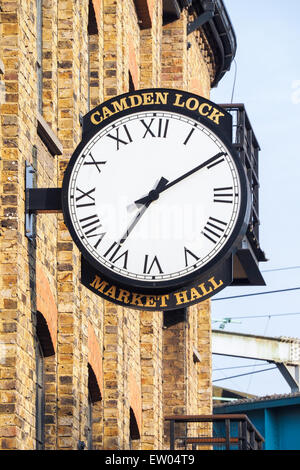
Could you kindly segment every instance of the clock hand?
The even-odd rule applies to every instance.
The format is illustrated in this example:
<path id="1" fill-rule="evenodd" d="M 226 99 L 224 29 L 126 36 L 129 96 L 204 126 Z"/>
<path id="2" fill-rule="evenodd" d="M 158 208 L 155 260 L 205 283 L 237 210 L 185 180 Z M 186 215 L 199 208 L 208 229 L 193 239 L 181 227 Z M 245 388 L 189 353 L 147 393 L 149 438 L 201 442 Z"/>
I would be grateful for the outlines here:
<path id="1" fill-rule="evenodd" d="M 119 242 L 120 245 L 124 243 L 127 238 L 142 216 L 154 200 L 158 199 L 158 198 L 161 191 L 165 186 L 168 182 L 168 180 L 163 177 L 159 180 L 159 181 L 155 189 L 151 190 L 148 195 L 146 203 L 145 204 L 144 203 L 142 208 L 136 216 L 132 223 L 129 226 L 124 234 L 121 238 Z"/>
<path id="2" fill-rule="evenodd" d="M 163 192 L 176 184 L 189 176 L 210 164 L 220 157 L 224 155 L 228 155 L 224 152 L 219 152 L 219 153 L 215 155 L 201 164 L 191 170 L 183 175 L 177 178 L 171 182 L 165 185 L 160 189 L 158 187 L 154 190 L 150 191 L 148 195 L 140 199 L 135 201 L 135 204 L 141 204 L 145 205 L 146 204 L 150 201 L 152 201 L 153 196 L 154 195 L 150 193 L 155 193 L 155 198 L 158 199 L 159 195 Z"/>

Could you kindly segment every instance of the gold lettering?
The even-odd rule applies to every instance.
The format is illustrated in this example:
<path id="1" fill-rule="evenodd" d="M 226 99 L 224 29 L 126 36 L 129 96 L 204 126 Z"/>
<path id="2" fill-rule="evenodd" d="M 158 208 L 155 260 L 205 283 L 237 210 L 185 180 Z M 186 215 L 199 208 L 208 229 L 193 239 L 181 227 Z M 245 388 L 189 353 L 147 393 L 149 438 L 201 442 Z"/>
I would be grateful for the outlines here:
<path id="1" fill-rule="evenodd" d="M 191 97 L 193 98 L 189 98 L 186 102 L 186 106 L 189 110 L 194 111 L 196 108 L 197 110 L 198 104 L 199 106 L 199 101 L 195 98 Z M 192 102 L 194 102 L 193 106 L 192 103 Z"/>
<path id="2" fill-rule="evenodd" d="M 145 308 L 146 307 L 156 307 L 156 296 L 146 296 Z"/>
<path id="3" fill-rule="evenodd" d="M 205 284 L 206 283 L 202 283 L 198 286 L 202 291 L 204 296 L 207 295 L 213 291 L 212 287 L 208 288 L 211 290 L 207 290 Z"/>
<path id="4" fill-rule="evenodd" d="M 130 107 L 135 107 L 141 105 L 143 100 L 142 100 L 141 96 L 137 95 L 131 95 L 133 96 L 129 96 L 128 98 L 130 101 L 131 102 Z"/>
<path id="5" fill-rule="evenodd" d="M 130 292 L 126 290 L 120 289 L 119 295 L 116 300 L 127 304 L 128 302 L 129 304 L 129 300 Z"/>
<path id="6" fill-rule="evenodd" d="M 100 277 L 97 275 L 96 274 L 94 281 L 89 285 L 92 287 L 96 290 L 103 292 L 104 289 L 109 285 L 106 281 L 102 281 Z"/>
<path id="7" fill-rule="evenodd" d="M 166 299 L 169 300 L 170 296 L 168 295 L 161 295 L 160 297 L 159 295 L 160 303 L 160 307 L 167 307 L 166 300 Z"/>
<path id="8" fill-rule="evenodd" d="M 207 103 L 202 103 L 199 107 L 199 113 L 204 116 L 208 116 L 210 109 L 211 111 L 212 106 Z M 205 109 L 207 106 L 208 110 L 209 111 L 204 111 L 204 107 Z"/>
<path id="9" fill-rule="evenodd" d="M 143 295 L 138 294 L 134 293 L 132 295 L 131 305 L 133 305 L 144 306 L 144 305 L 141 299 L 142 299 Z"/>
<path id="10" fill-rule="evenodd" d="M 112 285 L 105 293 L 105 295 L 106 295 L 114 299 L 115 299 L 116 293 L 116 286 Z"/>
<path id="11" fill-rule="evenodd" d="M 210 282 L 212 285 L 214 289 L 215 290 L 222 286 L 224 284 L 222 280 L 219 280 L 218 283 L 216 282 L 214 277 L 211 278 L 207 281 Z"/>
<path id="12" fill-rule="evenodd" d="M 97 111 L 91 115 L 91 121 L 94 125 L 98 125 L 103 119 L 103 118 L 100 113 L 101 112 Z M 100 120 L 96 119 L 96 116 L 100 116 Z"/>
<path id="13" fill-rule="evenodd" d="M 174 103 L 174 106 L 183 107 L 184 107 L 185 103 L 180 103 L 181 97 L 182 99 L 182 94 L 176 94 L 176 99 Z"/>
<path id="14" fill-rule="evenodd" d="M 207 117 L 214 122 L 219 125 L 220 122 L 219 121 L 221 117 L 225 116 L 226 115 L 215 108 L 214 107 L 212 113 Z"/>
<path id="15" fill-rule="evenodd" d="M 114 114 L 105 106 L 102 108 L 103 118 L 104 120 L 111 116 L 112 115 Z"/>
<path id="16" fill-rule="evenodd" d="M 142 93 L 143 99 L 143 104 L 145 105 L 149 104 L 153 104 L 154 102 L 153 96 L 153 92 L 150 92 L 146 93 Z"/>
<path id="17" fill-rule="evenodd" d="M 200 295 L 196 288 L 191 288 L 190 292 L 191 298 L 190 300 L 192 301 L 198 299 L 200 299 L 202 297 L 201 293 Z"/>
<path id="18" fill-rule="evenodd" d="M 187 303 L 188 301 L 187 295 L 187 291 L 184 291 L 180 292 L 174 293 L 175 296 L 177 301 L 176 305 L 181 305 L 179 304 Z"/>
<path id="19" fill-rule="evenodd" d="M 169 92 L 163 92 L 165 93 L 157 92 L 156 93 L 156 99 L 155 104 L 167 104 L 167 103 Z"/>
<path id="20" fill-rule="evenodd" d="M 126 98 L 123 98 L 119 101 L 113 101 L 111 104 L 114 110 L 114 113 L 120 112 L 124 110 L 128 109 L 129 106 L 127 105 Z"/>

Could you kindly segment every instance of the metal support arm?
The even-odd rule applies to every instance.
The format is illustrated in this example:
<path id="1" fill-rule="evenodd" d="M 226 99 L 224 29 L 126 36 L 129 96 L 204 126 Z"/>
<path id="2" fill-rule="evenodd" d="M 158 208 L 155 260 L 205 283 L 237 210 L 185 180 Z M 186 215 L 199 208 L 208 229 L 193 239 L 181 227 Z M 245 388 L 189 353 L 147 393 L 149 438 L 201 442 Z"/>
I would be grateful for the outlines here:
<path id="1" fill-rule="evenodd" d="M 206 9 L 205 11 L 192 22 L 188 23 L 187 30 L 187 35 L 191 34 L 193 32 L 198 29 L 204 24 L 213 18 L 215 9 L 215 2 L 213 1 L 209 1 L 211 2 L 207 2 Z"/>
<path id="2" fill-rule="evenodd" d="M 61 188 L 30 188 L 26 190 L 26 213 L 32 213 L 57 212 L 62 212 L 62 203 L 61 199 L 62 195 Z"/>
<path id="3" fill-rule="evenodd" d="M 292 393 L 297 392 L 299 392 L 299 365 L 288 365 L 284 363 L 276 363 L 278 369 L 290 387 Z"/>

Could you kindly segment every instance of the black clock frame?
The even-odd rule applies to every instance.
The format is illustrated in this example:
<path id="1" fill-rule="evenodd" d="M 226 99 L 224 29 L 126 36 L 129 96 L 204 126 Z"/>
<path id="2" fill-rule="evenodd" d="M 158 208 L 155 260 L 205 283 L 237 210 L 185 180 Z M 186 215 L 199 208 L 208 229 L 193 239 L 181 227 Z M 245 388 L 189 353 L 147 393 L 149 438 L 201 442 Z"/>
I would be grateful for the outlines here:
<path id="1" fill-rule="evenodd" d="M 165 89 L 144 89 L 118 96 L 103 103 L 89 112 L 83 119 L 83 132 L 82 139 L 72 155 L 64 175 L 62 190 L 62 206 L 65 222 L 75 243 L 86 260 L 99 272 L 119 286 L 125 288 L 131 287 L 137 292 L 152 294 L 168 293 L 192 283 L 209 271 L 218 267 L 235 252 L 248 227 L 250 208 L 250 192 L 244 167 L 231 143 L 232 129 L 232 120 L 231 115 L 214 103 L 197 95 L 179 90 Z M 186 116 L 208 128 L 219 138 L 229 151 L 235 163 L 239 176 L 241 188 L 241 201 L 239 213 L 234 230 L 219 253 L 203 267 L 178 279 L 163 281 L 146 281 L 129 278 L 114 272 L 102 265 L 92 256 L 81 242 L 73 226 L 68 205 L 68 192 L 72 171 L 75 163 L 80 154 L 91 138 L 105 127 L 114 121 L 125 116 L 141 112 L 142 111 L 168 111 Z M 108 108 L 113 101 L 125 99 L 133 95 L 157 93 L 168 93 L 168 102 L 164 104 L 156 104 L 136 105 L 130 108 L 122 110 L 107 118 L 101 123 L 96 125 L 91 123 L 91 116 L 105 106 Z M 192 98 L 219 110 L 224 114 L 224 122 L 218 124 L 204 116 L 185 107 L 174 106 L 174 100 L 177 94 L 182 95 L 183 101 Z"/>

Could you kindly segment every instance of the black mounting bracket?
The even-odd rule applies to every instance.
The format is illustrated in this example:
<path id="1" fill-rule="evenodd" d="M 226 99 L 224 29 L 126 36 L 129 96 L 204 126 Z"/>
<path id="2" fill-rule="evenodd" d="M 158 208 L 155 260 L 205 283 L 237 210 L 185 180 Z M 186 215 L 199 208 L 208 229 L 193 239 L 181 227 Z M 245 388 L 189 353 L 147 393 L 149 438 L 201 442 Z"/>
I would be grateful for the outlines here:
<path id="1" fill-rule="evenodd" d="M 62 211 L 62 202 L 61 200 L 62 196 L 62 192 L 61 188 L 27 188 L 26 191 L 26 213 L 30 214 L 35 213 L 56 213 Z"/>
<path id="2" fill-rule="evenodd" d="M 215 1 L 207 1 L 205 11 L 192 22 L 188 23 L 187 30 L 187 35 L 191 34 L 193 32 L 198 29 L 204 24 L 213 18 L 215 10 Z"/>
<path id="3" fill-rule="evenodd" d="M 62 188 L 36 188 L 36 171 L 33 166 L 26 162 L 25 177 L 25 235 L 32 243 L 35 239 L 36 235 L 36 223 L 35 216 L 39 213 L 56 213 L 62 211 Z"/>

